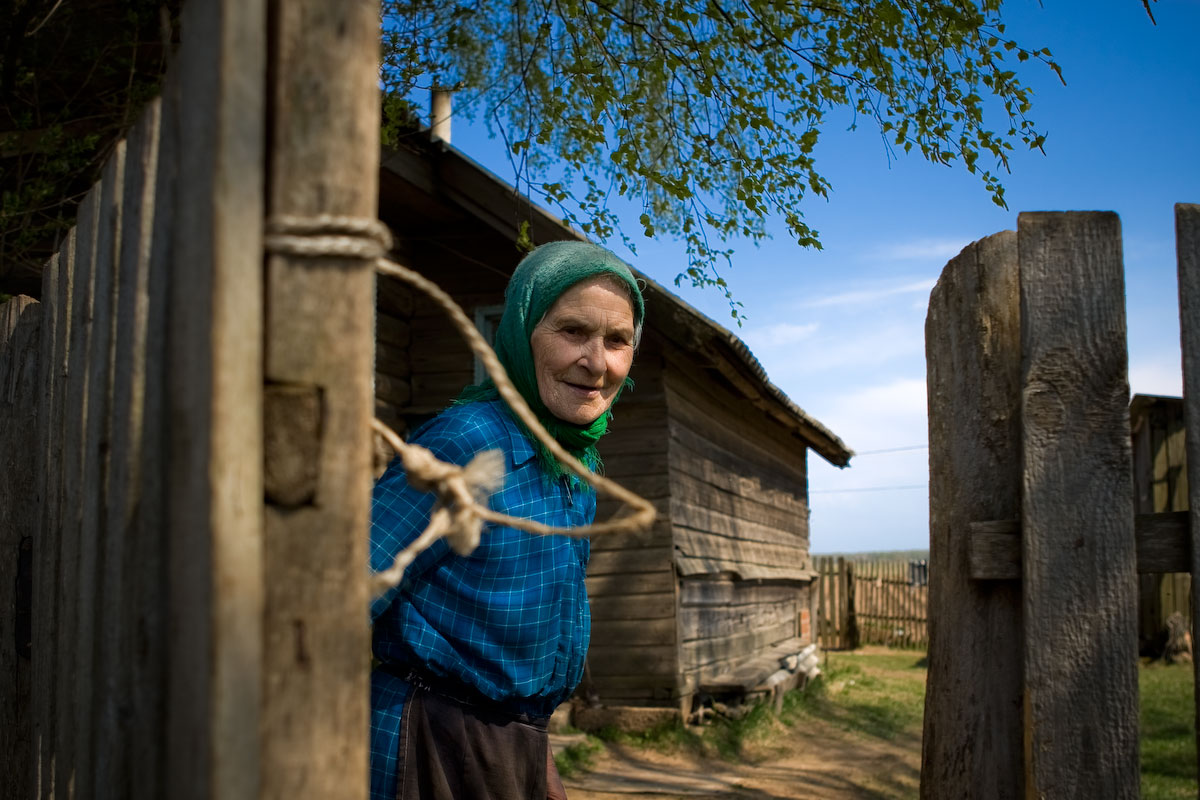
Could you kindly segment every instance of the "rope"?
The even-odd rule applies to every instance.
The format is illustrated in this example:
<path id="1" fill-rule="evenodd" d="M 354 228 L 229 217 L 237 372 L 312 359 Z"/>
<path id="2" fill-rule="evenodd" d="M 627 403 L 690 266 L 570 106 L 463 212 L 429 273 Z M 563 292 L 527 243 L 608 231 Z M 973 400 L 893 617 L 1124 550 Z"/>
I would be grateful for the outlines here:
<path id="1" fill-rule="evenodd" d="M 331 215 L 301 216 L 279 215 L 268 220 L 263 244 L 270 253 L 302 257 L 339 257 L 371 260 L 379 273 L 395 277 L 426 293 L 448 315 L 497 386 L 499 394 L 530 431 L 564 466 L 601 494 L 621 501 L 631 512 L 608 521 L 575 528 L 557 527 L 492 511 L 486 504 L 489 497 L 504 484 L 504 459 L 500 451 L 483 451 L 462 467 L 437 460 L 428 449 L 407 442 L 377 418 L 371 425 L 401 457 L 411 486 L 438 494 L 429 525 L 408 547 L 398 553 L 390 567 L 372 575 L 376 596 L 400 583 L 404 570 L 418 554 L 443 536 L 458 553 L 468 554 L 478 545 L 484 522 L 512 527 L 537 535 L 564 535 L 578 537 L 645 530 L 652 524 L 657 513 L 650 502 L 605 477 L 592 473 L 548 433 L 511 382 L 497 356 L 458 304 L 441 288 L 418 273 L 385 257 L 393 242 L 389 229 L 379 220 Z"/>

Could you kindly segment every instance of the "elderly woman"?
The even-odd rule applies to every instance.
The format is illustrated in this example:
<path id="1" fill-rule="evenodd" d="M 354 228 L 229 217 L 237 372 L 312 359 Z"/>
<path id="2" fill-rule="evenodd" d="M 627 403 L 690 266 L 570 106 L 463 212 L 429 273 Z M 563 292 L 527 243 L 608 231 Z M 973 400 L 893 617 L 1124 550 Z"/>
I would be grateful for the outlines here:
<path id="1" fill-rule="evenodd" d="M 511 528 L 488 525 L 478 548 L 469 556 L 456 555 L 443 540 L 426 550 L 407 569 L 400 585 L 372 603 L 373 652 L 382 665 L 372 675 L 371 799 L 518 800 L 564 796 L 549 752 L 546 723 L 553 710 L 571 694 L 582 675 L 591 626 L 584 579 L 590 548 L 586 538 L 537 536 Z M 644 300 L 629 268 L 604 248 L 581 242 L 556 242 L 537 248 L 520 263 L 509 284 L 494 347 L 513 382 L 550 434 L 591 469 L 600 465 L 596 444 L 606 431 L 611 407 L 625 386 L 642 325 Z M 577 527 L 594 521 L 595 492 L 558 462 L 507 409 L 490 380 L 464 390 L 455 404 L 414 433 L 411 440 L 430 449 L 439 458 L 462 466 L 481 450 L 500 449 L 505 454 L 507 482 L 489 501 L 494 510 L 560 527 Z M 370 561 L 374 570 L 384 569 L 428 524 L 434 497 L 409 487 L 398 458 L 377 483 L 373 498 Z"/>

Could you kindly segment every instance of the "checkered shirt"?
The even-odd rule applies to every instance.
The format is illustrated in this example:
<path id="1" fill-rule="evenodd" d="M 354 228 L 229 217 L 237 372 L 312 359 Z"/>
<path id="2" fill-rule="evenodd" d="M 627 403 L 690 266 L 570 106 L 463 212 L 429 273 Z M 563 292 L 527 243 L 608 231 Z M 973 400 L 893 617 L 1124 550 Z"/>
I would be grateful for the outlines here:
<path id="1" fill-rule="evenodd" d="M 436 677 L 447 677 L 464 684 L 518 712 L 546 716 L 569 696 L 581 678 L 591 629 L 584 575 L 590 551 L 587 539 L 537 536 L 510 528 L 487 525 L 480 546 L 469 556 L 457 556 L 442 539 L 421 554 L 407 569 L 399 586 L 372 602 L 373 653 L 380 661 L 401 667 L 414 665 Z M 410 439 L 430 449 L 439 458 L 462 466 L 480 451 L 499 448 L 505 452 L 507 476 L 504 487 L 490 499 L 491 509 L 557 526 L 580 526 L 594 521 L 596 502 L 594 492 L 586 486 L 548 479 L 538 465 L 532 444 L 497 400 L 451 407 L 417 431 Z M 374 571 L 389 567 L 395 555 L 424 529 L 430 518 L 434 496 L 408 487 L 402 465 L 397 458 L 374 487 L 370 539 L 370 566 Z M 371 800 L 394 800 L 401 713 L 411 687 L 392 672 L 376 668 L 371 680 Z"/>

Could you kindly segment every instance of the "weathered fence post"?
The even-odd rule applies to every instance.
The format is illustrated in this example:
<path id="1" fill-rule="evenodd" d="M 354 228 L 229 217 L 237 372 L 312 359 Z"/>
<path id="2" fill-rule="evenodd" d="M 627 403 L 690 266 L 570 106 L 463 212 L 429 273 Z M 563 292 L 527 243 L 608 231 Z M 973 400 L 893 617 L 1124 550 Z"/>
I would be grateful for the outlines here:
<path id="1" fill-rule="evenodd" d="M 265 569 L 266 573 L 263 798 L 365 798 L 367 793 L 368 671 L 366 552 L 369 505 L 373 401 L 375 266 L 369 258 L 269 255 L 266 280 L 265 431 L 267 453 Z M 272 218 L 314 218 L 327 215 L 375 220 L 379 163 L 378 2 L 298 0 L 273 5 L 271 182 L 267 207 Z"/>
<path id="2" fill-rule="evenodd" d="M 1200 622 L 1200 592 L 1196 591 L 1196 580 L 1200 575 L 1200 204 L 1177 204 L 1175 208 L 1182 357 L 1184 387 L 1185 419 L 1188 430 L 1186 438 L 1189 504 L 1189 539 L 1191 551 L 1193 642 L 1197 642 Z M 1196 720 L 1200 723 L 1200 658 L 1194 658 Z"/>
<path id="3" fill-rule="evenodd" d="M 969 526 L 977 521 L 1015 518 L 1019 511 L 1019 441 L 1020 365 L 1017 235 L 1003 232 L 971 244 L 946 266 L 931 296 L 926 329 L 930 464 L 929 664 L 923 742 L 921 796 L 933 800 L 955 797 L 1019 798 L 1023 796 L 1020 711 L 1022 667 L 1020 593 L 1015 581 L 973 581 L 969 565 Z"/>
<path id="4" fill-rule="evenodd" d="M 21 799 L 30 795 L 32 739 L 30 706 L 31 672 L 29 637 L 32 548 L 31 534 L 35 527 L 38 510 L 36 459 L 41 374 L 37 358 L 42 338 L 43 306 L 27 296 L 17 296 L 0 305 L 0 780 L 7 779 L 4 790 Z"/>
<path id="5" fill-rule="evenodd" d="M 167 797 L 202 800 L 258 797 L 259 789 L 260 713 L 262 690 L 263 480 L 262 426 L 263 210 L 266 63 L 265 3 L 261 0 L 216 0 L 184 4 L 181 45 L 178 57 L 180 102 L 175 107 L 184 146 L 180 148 L 168 306 L 167 408 L 169 465 L 166 484 L 170 626 L 167 732 Z"/>
<path id="6" fill-rule="evenodd" d="M 1113 213 L 1040 213 L 1019 215 L 1018 238 L 1021 279 L 1023 469 L 1021 516 L 1025 644 L 1024 648 L 1027 792 L 1035 797 L 1138 797 L 1139 785 L 1137 650 L 1137 595 L 1124 282 L 1119 219 Z"/>

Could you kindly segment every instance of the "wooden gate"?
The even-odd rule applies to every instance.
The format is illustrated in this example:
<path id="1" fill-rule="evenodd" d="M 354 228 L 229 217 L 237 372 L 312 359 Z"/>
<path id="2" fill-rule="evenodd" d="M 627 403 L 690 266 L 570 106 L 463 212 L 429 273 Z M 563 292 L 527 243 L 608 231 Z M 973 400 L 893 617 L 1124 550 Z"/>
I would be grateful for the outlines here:
<path id="1" fill-rule="evenodd" d="M 948 264 L 933 292 L 926 324 L 931 470 L 930 640 L 921 797 L 1085 797 L 1134 798 L 1139 794 L 1137 574 L 1196 571 L 1200 476 L 1189 474 L 1192 512 L 1136 515 L 1132 480 L 1123 271 L 1119 219 L 1110 213 L 1021 213 L 1017 229 L 975 242 Z M 1176 213 L 1186 412 L 1190 427 L 1200 421 L 1200 205 L 1178 205 Z M 1188 469 L 1200 466 L 1200 435 L 1188 436 Z"/>
<path id="2" fill-rule="evenodd" d="M 374 266 L 362 257 L 267 255 L 271 227 L 332 215 L 374 219 L 378 176 L 378 3 L 325 0 L 254 0 L 195 0 L 184 7 L 180 48 L 162 91 L 111 156 L 63 245 L 44 270 L 41 303 L 18 297 L 0 309 L 0 591 L 0 785 L 6 798 L 365 798 L 367 781 L 367 577 L 364 569 L 370 480 Z"/>

